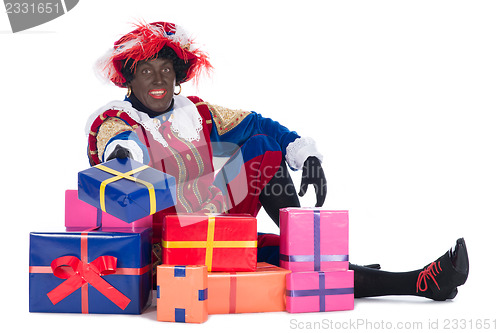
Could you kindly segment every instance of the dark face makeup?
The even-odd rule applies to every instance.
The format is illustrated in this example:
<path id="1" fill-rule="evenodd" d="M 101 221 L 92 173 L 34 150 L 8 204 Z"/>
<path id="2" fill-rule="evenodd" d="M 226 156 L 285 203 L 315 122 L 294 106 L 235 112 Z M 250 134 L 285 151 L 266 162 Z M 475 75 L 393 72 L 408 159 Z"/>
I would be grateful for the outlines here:
<path id="1" fill-rule="evenodd" d="M 152 111 L 160 113 L 164 112 L 170 107 L 176 82 L 176 77 L 172 61 L 169 59 L 164 59 L 160 58 L 146 61 L 141 61 L 137 64 L 134 77 L 130 82 L 130 87 L 137 98 L 141 103 Z"/>

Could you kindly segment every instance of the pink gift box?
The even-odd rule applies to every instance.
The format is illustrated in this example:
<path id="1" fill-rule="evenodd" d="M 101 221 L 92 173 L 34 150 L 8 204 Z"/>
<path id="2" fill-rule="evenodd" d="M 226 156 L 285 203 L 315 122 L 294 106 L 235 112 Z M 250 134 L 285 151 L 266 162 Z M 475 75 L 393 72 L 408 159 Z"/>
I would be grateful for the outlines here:
<path id="1" fill-rule="evenodd" d="M 142 228 L 152 228 L 152 215 L 142 218 L 131 223 L 128 223 L 96 208 L 79 199 L 78 198 L 78 190 L 66 190 L 65 195 L 65 226 L 71 228 L 93 228 L 101 226 L 106 227 L 111 227 Z"/>
<path id="2" fill-rule="evenodd" d="M 295 272 L 291 273 L 286 276 L 286 310 L 291 313 L 316 312 L 320 312 L 346 310 L 352 310 L 354 307 L 354 272 L 349 270 L 348 271 L 308 272 Z"/>
<path id="3" fill-rule="evenodd" d="M 347 270 L 349 265 L 348 250 L 348 211 L 337 211 L 315 208 L 285 208 L 280 210 L 280 266 L 293 272 L 318 271 Z"/>

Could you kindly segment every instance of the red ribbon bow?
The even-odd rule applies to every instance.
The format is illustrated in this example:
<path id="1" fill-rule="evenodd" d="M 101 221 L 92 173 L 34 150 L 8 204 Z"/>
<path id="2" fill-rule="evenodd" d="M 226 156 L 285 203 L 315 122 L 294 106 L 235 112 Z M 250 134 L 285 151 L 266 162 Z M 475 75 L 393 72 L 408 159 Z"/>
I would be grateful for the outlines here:
<path id="1" fill-rule="evenodd" d="M 47 294 L 49 298 L 54 305 L 75 291 L 90 284 L 120 308 L 124 310 L 130 302 L 130 299 L 116 289 L 100 276 L 116 273 L 117 265 L 117 258 L 112 256 L 100 256 L 90 263 L 87 263 L 74 256 L 63 256 L 53 260 L 51 266 L 53 274 L 57 277 L 66 280 Z"/>

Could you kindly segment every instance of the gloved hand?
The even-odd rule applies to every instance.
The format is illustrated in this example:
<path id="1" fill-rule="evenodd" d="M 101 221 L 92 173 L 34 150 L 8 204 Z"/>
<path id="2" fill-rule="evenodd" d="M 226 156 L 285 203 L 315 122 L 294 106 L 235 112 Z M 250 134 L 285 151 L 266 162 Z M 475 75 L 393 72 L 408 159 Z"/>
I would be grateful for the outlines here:
<path id="1" fill-rule="evenodd" d="M 320 207 L 323 205 L 326 198 L 327 190 L 327 183 L 324 172 L 322 168 L 321 163 L 317 157 L 311 156 L 310 155 L 304 163 L 300 188 L 299 196 L 303 196 L 307 191 L 308 185 L 313 185 L 315 189 L 317 202 L 316 203 L 316 207 Z"/>
<path id="2" fill-rule="evenodd" d="M 113 152 L 110 154 L 106 160 L 107 161 L 109 161 L 116 158 L 120 159 L 124 159 L 128 157 L 131 157 L 130 151 L 127 149 L 119 145 L 117 145 Z"/>

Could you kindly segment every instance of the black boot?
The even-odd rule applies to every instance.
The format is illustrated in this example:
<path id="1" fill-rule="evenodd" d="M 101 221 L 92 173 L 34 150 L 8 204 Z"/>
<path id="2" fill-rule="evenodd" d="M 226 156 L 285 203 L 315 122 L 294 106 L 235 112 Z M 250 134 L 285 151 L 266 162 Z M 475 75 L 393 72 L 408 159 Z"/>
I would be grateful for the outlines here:
<path id="1" fill-rule="evenodd" d="M 389 272 L 380 270 L 373 266 L 361 266 L 350 264 L 348 268 L 354 271 L 354 294 L 356 298 L 395 295 L 412 295 L 424 297 L 436 300 L 443 300 L 450 299 L 456 296 L 457 292 L 457 287 L 465 283 L 468 275 L 469 267 L 467 252 L 464 240 L 459 238 L 454 249 L 447 252 L 436 261 L 428 265 L 423 269 L 405 272 Z"/>
<path id="2" fill-rule="evenodd" d="M 428 265 L 419 273 L 416 285 L 416 290 L 417 296 L 421 296 L 438 301 L 443 301 L 447 299 L 453 299 L 458 293 L 457 287 L 462 285 L 466 282 L 469 272 L 469 261 L 466 247 L 464 239 L 461 238 L 457 240 L 455 248 L 448 251 L 442 256 L 435 261 Z"/>

